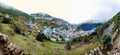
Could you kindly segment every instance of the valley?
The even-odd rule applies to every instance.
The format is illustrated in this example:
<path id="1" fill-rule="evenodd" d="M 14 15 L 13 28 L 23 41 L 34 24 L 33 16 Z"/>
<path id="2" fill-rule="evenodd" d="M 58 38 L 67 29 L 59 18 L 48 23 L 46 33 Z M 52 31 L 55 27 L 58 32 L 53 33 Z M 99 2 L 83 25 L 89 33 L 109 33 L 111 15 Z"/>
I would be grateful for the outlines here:
<path id="1" fill-rule="evenodd" d="M 27 14 L 21 11 L 14 8 L 6 8 L 2 6 L 0 6 L 0 33 L 2 33 L 0 36 L 0 44 L 2 44 L 2 41 L 5 39 L 1 37 L 4 37 L 4 34 L 7 35 L 10 42 L 13 43 L 18 46 L 24 50 L 24 52 L 28 53 L 31 55 L 84 55 L 88 53 L 89 54 L 96 55 L 92 53 L 96 53 L 100 54 L 95 50 L 95 52 L 91 52 L 92 51 L 97 48 L 103 46 L 101 47 L 106 48 L 101 50 L 102 54 L 105 55 L 109 55 L 108 53 L 109 51 L 112 55 L 113 53 L 111 52 L 117 53 L 115 52 L 114 52 L 116 48 L 115 48 L 117 45 L 117 52 L 118 54 L 120 49 L 118 48 L 119 44 L 119 40 L 120 34 L 119 36 L 119 31 L 118 31 L 116 35 L 116 31 L 118 30 L 120 30 L 120 12 L 113 17 L 113 18 L 108 21 L 104 23 L 84 23 L 80 25 L 81 24 L 71 24 L 66 21 L 63 20 L 59 18 L 53 17 L 45 13 L 41 13 Z M 0 55 L 2 55 L 2 49 L 3 47 L 0 47 Z M 3 44 L 4 47 L 6 47 L 7 46 Z M 114 45 L 116 41 L 116 43 L 118 44 Z M 7 52 L 10 52 L 10 50 L 8 49 L 9 51 Z M 113 42 L 113 43 L 110 42 L 114 41 Z M 115 47 L 110 47 L 113 46 Z M 13 52 L 15 51 L 14 49 Z M 12 54 L 7 54 L 10 55 Z"/>

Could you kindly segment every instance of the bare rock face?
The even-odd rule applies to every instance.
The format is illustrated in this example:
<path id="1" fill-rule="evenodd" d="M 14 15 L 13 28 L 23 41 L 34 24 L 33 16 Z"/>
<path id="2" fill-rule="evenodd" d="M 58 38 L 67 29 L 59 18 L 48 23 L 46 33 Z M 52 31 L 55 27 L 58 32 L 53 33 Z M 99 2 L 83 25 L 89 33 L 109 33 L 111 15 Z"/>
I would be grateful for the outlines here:
<path id="1" fill-rule="evenodd" d="M 113 46 L 112 51 L 111 50 L 112 55 L 120 55 L 120 29 L 117 29 L 112 38 L 112 41 L 111 42 Z"/>
<path id="2" fill-rule="evenodd" d="M 31 55 L 29 53 L 25 53 L 23 50 L 23 49 L 16 45 L 12 43 L 8 40 L 8 36 L 4 34 L 0 33 L 0 55 Z"/>

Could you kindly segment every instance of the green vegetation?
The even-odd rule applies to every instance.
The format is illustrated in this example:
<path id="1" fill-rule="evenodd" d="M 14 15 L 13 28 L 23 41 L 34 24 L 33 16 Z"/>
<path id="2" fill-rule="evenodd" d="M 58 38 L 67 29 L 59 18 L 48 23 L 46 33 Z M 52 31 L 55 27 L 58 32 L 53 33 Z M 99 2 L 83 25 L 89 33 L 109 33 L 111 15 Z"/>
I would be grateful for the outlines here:
<path id="1" fill-rule="evenodd" d="M 3 21 L 3 23 L 5 23 L 9 24 L 11 20 L 11 18 L 4 18 Z"/>
<path id="2" fill-rule="evenodd" d="M 11 28 L 11 25 L 7 24 L 0 23 L 0 26 L 2 26 L 2 31 L 1 31 L 0 32 L 1 32 L 9 36 L 10 41 L 15 44 L 21 47 L 27 52 L 29 52 L 33 55 L 44 55 L 42 54 L 49 55 L 53 55 L 54 49 L 56 48 L 60 48 L 64 49 L 65 44 L 59 44 L 48 41 L 43 41 L 41 42 L 36 40 L 36 37 L 32 35 L 28 35 L 27 37 L 23 35 L 15 33 L 13 30 L 15 29 Z M 1 28 L 0 29 L 1 30 Z"/>
<path id="3" fill-rule="evenodd" d="M 1 5 L 0 6 L 0 12 L 4 14 L 7 14 L 13 16 L 23 16 L 27 18 L 31 18 L 29 15 L 21 11 L 11 7 L 7 8 L 6 8 Z"/>
<path id="4" fill-rule="evenodd" d="M 103 35 L 104 30 L 108 27 L 109 27 L 110 24 L 114 23 L 114 28 L 112 30 L 112 34 L 117 30 L 115 29 L 119 29 L 120 27 L 119 23 L 120 25 L 120 11 L 119 13 L 115 15 L 112 19 L 102 25 L 98 28 L 97 28 L 95 32 L 98 33 L 96 34 L 100 36 L 99 37 Z"/>
<path id="5" fill-rule="evenodd" d="M 87 45 L 85 45 L 81 47 L 77 48 L 71 48 L 71 50 L 67 51 L 64 50 L 63 52 L 65 52 L 60 54 L 62 55 L 81 55 L 91 50 L 92 49 L 96 48 L 97 46 L 101 44 L 99 41 L 98 39 L 98 41 L 91 43 Z"/>
<path id="6" fill-rule="evenodd" d="M 37 19 L 33 21 L 37 23 L 40 25 L 40 30 L 43 30 L 44 28 L 44 26 L 51 26 L 51 28 L 59 27 L 64 26 L 62 27 L 67 27 L 63 24 L 64 25 L 59 25 L 56 23 L 51 23 L 53 22 L 49 20 L 43 19 Z M 56 21 L 52 21 L 55 22 L 58 22 Z"/>
<path id="7" fill-rule="evenodd" d="M 15 44 L 19 46 L 24 49 L 24 51 L 32 53 L 30 54 L 33 55 L 53 55 L 54 49 L 56 48 L 60 48 L 64 49 L 65 44 L 59 44 L 48 41 L 43 41 L 41 42 L 36 40 L 36 36 L 35 38 L 36 33 L 32 32 L 35 30 L 29 28 L 26 26 L 27 22 L 31 21 L 28 17 L 21 13 L 20 15 L 19 11 L 15 10 L 14 12 L 14 9 L 12 10 L 7 9 L 2 7 L 0 7 L 0 13 L 4 14 L 3 15 L 3 16 L 0 16 L 0 32 L 1 32 L 9 36 L 10 41 Z M 6 14 L 7 14 L 11 16 L 7 19 L 4 19 L 4 16 Z M 31 33 L 28 32 L 31 31 Z"/>
<path id="8" fill-rule="evenodd" d="M 74 43 L 76 42 L 77 43 L 82 41 L 83 39 L 83 37 L 78 37 L 80 38 L 73 38 L 71 42 L 75 42 Z"/>
<path id="9" fill-rule="evenodd" d="M 120 27 L 120 11 L 116 16 L 112 17 L 114 18 L 109 21 L 112 22 L 114 21 L 114 25 L 115 23 L 113 30 L 112 34 L 113 33 L 117 30 L 115 29 L 119 29 Z"/>
<path id="10" fill-rule="evenodd" d="M 69 50 L 71 49 L 71 43 L 69 42 L 68 41 L 65 47 L 68 51 Z"/>
<path id="11" fill-rule="evenodd" d="M 36 37 L 36 40 L 40 41 L 49 40 L 49 38 L 47 38 L 47 36 L 42 33 L 38 33 Z"/>
<path id="12" fill-rule="evenodd" d="M 109 45 L 111 41 L 111 36 L 106 34 L 103 34 L 101 40 L 102 44 L 105 45 Z"/>
<path id="13" fill-rule="evenodd" d="M 90 36 L 85 36 L 83 40 L 84 42 L 88 42 L 90 40 L 89 37 Z"/>
<path id="14" fill-rule="evenodd" d="M 71 41 L 72 45 L 73 43 L 77 43 L 82 42 L 82 41 L 87 42 L 92 39 L 90 36 L 85 36 L 83 37 L 73 38 Z"/>

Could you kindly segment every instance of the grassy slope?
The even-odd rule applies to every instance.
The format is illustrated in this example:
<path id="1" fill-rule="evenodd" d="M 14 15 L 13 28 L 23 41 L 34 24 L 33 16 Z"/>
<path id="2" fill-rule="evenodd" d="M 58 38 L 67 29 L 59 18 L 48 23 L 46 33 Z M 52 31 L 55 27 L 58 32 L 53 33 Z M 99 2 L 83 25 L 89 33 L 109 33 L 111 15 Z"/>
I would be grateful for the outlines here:
<path id="1" fill-rule="evenodd" d="M 96 48 L 100 43 L 101 42 L 97 41 L 96 42 L 88 44 L 89 45 L 85 45 L 81 47 L 73 49 L 69 51 L 63 51 L 65 52 L 61 55 L 80 55 L 85 53 L 91 50 L 92 49 Z"/>
<path id="2" fill-rule="evenodd" d="M 33 55 L 41 55 L 45 54 L 46 55 L 50 55 L 51 54 L 52 55 L 53 54 L 52 50 L 53 52 L 54 48 L 63 48 L 64 46 L 64 44 L 60 44 L 49 42 L 48 41 L 42 42 L 36 41 L 35 37 L 31 35 L 27 37 L 19 34 L 15 34 L 13 37 L 8 31 L 8 30 L 12 30 L 8 24 L 1 24 L 3 25 L 3 29 L 1 30 L 5 30 L 2 32 L 6 34 L 9 36 L 10 41 L 16 44 L 21 47 L 26 51 L 31 53 Z"/>
<path id="3" fill-rule="evenodd" d="M 44 28 L 44 26 L 51 26 L 53 28 L 64 26 L 65 27 L 67 26 L 65 24 L 59 25 L 56 23 L 52 23 L 52 21 L 44 19 L 39 19 L 41 20 L 37 19 L 33 22 L 35 22 L 39 24 L 40 26 L 40 30 L 43 30 Z M 56 21 L 58 20 L 54 21 L 54 22 L 58 22 Z"/>

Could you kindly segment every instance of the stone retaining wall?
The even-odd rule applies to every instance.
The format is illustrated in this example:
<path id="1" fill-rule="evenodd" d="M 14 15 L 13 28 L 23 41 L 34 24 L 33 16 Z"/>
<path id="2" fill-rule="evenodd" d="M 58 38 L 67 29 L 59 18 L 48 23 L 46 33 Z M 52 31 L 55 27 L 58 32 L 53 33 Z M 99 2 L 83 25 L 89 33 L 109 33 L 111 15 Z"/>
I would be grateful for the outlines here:
<path id="1" fill-rule="evenodd" d="M 5 55 L 30 55 L 30 53 L 25 53 L 23 49 L 16 45 L 10 42 L 7 35 L 0 33 L 0 48 L 1 52 L 0 50 L 1 54 L 0 55 L 2 54 Z"/>

